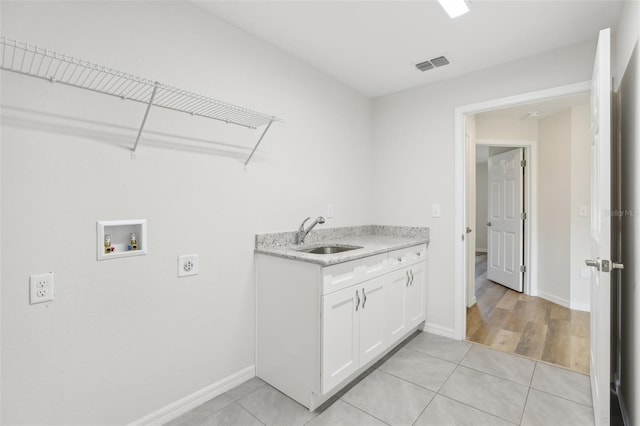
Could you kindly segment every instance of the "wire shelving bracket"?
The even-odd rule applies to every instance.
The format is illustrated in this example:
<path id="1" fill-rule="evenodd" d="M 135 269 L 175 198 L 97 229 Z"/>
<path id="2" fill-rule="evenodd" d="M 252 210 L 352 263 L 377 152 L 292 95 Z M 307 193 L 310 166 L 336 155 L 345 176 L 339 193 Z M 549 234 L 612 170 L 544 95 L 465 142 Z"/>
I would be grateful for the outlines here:
<path id="1" fill-rule="evenodd" d="M 216 120 L 253 129 L 266 126 L 244 164 L 247 166 L 273 122 L 283 122 L 280 118 L 255 111 L 192 92 L 140 77 L 70 56 L 45 49 L 34 45 L 0 36 L 0 69 L 92 91 L 147 105 L 145 113 L 134 144 L 131 150 L 131 157 L 135 158 L 137 148 L 151 107 L 158 107 Z"/>

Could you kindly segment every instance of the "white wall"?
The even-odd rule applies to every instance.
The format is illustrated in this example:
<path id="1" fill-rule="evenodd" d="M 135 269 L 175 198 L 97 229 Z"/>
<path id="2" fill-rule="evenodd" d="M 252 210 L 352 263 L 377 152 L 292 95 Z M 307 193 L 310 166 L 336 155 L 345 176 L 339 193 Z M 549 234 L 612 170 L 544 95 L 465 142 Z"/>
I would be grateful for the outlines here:
<path id="1" fill-rule="evenodd" d="M 619 398 L 627 416 L 626 421 L 630 424 L 640 424 L 640 368 L 638 364 L 638 353 L 640 353 L 640 317 L 640 249 L 638 245 L 640 241 L 640 201 L 638 195 L 640 191 L 640 175 L 638 168 L 640 161 L 640 130 L 638 126 L 640 122 L 640 2 L 626 2 L 621 17 L 616 38 L 616 47 L 614 79 L 614 88 L 621 99 L 622 109 L 621 130 L 622 170 L 622 211 L 632 211 L 633 215 L 623 216 L 622 258 L 625 268 L 621 273 L 621 328 L 620 391 Z"/>
<path id="2" fill-rule="evenodd" d="M 433 84 L 378 98 L 374 101 L 374 144 L 375 222 L 404 225 L 410 224 L 430 227 L 430 264 L 439 266 L 428 270 L 427 307 L 427 323 L 452 332 L 454 325 L 454 246 L 463 243 L 460 239 L 463 229 L 454 229 L 453 211 L 454 203 L 454 109 L 459 106 L 589 80 L 595 51 L 595 41 L 496 66 L 489 69 Z M 438 202 L 442 207 L 442 218 L 431 218 L 431 205 Z M 404 206 L 412 206 L 408 211 Z"/>
<path id="3" fill-rule="evenodd" d="M 135 161 L 128 157 L 145 108 L 84 91 L 3 72 L 1 153 L 2 229 L 2 424 L 125 424 L 254 364 L 254 319 L 253 235 L 260 232 L 294 230 L 305 217 L 325 214 L 327 202 L 334 203 L 336 215 L 326 226 L 372 224 L 372 102 L 299 61 L 184 2 L 2 2 L 2 34 L 281 117 L 287 122 L 273 125 L 246 173 L 241 164 L 260 133 L 233 130 L 230 126 L 166 111 L 152 110 Z M 95 220 L 148 218 L 149 256 L 96 262 Z M 50 271 L 56 274 L 56 300 L 50 304 L 28 305 L 28 275 Z M 177 255 L 200 253 L 200 276 L 176 279 Z"/>
<path id="4" fill-rule="evenodd" d="M 538 181 L 540 189 L 538 197 L 538 211 L 539 239 L 538 295 L 568 307 L 570 296 L 570 228 L 571 154 L 571 110 L 567 109 L 539 121 L 539 174 Z"/>
<path id="5" fill-rule="evenodd" d="M 487 238 L 488 206 L 488 162 L 476 162 L 476 229 L 476 250 L 485 251 L 488 249 Z"/>
<path id="6" fill-rule="evenodd" d="M 478 114 L 477 134 L 479 139 L 493 139 L 516 140 L 526 140 L 530 141 L 537 140 L 538 132 L 538 125 L 537 120 L 533 119 L 523 120 L 505 119 L 491 118 L 483 117 L 483 114 Z"/>
<path id="7" fill-rule="evenodd" d="M 590 104 L 586 104 L 571 107 L 571 135 L 570 148 L 571 152 L 570 173 L 570 297 L 570 305 L 571 309 L 590 310 L 590 276 L 591 270 L 584 264 L 584 260 L 590 258 L 590 191 L 591 173 L 590 169 L 591 155 Z M 583 216 L 580 215 L 581 206 L 586 209 L 587 214 Z"/>

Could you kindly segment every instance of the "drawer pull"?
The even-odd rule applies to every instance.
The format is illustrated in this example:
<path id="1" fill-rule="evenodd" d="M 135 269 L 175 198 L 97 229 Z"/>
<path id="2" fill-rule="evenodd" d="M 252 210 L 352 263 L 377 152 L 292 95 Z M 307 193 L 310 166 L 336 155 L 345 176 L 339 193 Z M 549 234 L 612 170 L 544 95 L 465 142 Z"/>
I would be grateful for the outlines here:
<path id="1" fill-rule="evenodd" d="M 398 257 L 400 258 L 397 258 L 397 261 L 400 263 L 404 262 L 403 261 L 402 257 Z"/>

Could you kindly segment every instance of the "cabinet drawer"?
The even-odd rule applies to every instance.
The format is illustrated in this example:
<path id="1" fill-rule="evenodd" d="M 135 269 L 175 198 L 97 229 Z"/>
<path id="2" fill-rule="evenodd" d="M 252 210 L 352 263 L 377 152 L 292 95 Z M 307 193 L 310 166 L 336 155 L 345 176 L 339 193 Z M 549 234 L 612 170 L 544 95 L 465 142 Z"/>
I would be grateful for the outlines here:
<path id="1" fill-rule="evenodd" d="M 322 294 L 328 294 L 341 289 L 348 287 L 361 281 L 360 277 L 359 279 L 361 262 L 360 260 L 355 260 L 326 267 L 322 269 L 323 285 Z"/>
<path id="2" fill-rule="evenodd" d="M 383 275 L 389 271 L 388 258 L 388 253 L 383 253 L 377 255 L 371 256 L 361 259 L 360 258 L 361 264 L 359 267 L 359 271 L 360 280 L 364 281 Z"/>
<path id="3" fill-rule="evenodd" d="M 403 249 L 396 250 L 389 253 L 388 257 L 389 261 L 389 266 L 393 269 L 416 263 L 417 262 L 424 261 L 426 258 L 426 251 L 427 247 L 425 243 L 421 245 L 415 246 Z"/>

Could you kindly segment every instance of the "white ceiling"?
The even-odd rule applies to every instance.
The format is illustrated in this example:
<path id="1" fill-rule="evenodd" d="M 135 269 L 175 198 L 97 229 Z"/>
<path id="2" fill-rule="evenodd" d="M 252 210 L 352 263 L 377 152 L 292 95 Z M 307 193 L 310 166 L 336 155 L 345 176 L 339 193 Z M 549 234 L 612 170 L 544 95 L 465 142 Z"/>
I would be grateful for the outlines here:
<path id="1" fill-rule="evenodd" d="M 262 39 L 299 58 L 363 94 L 374 97 L 471 72 L 524 57 L 586 41 L 595 41 L 599 29 L 616 26 L 623 2 L 608 0 L 591 1 L 581 0 L 550 1 L 546 0 L 469 0 L 471 12 L 451 21 L 435 0 L 389 0 L 367 1 L 350 0 L 334 1 L 325 0 L 253 1 L 232 1 L 194 0 L 200 7 L 237 27 Z M 425 72 L 416 71 L 413 64 L 445 54 L 452 64 Z"/>

